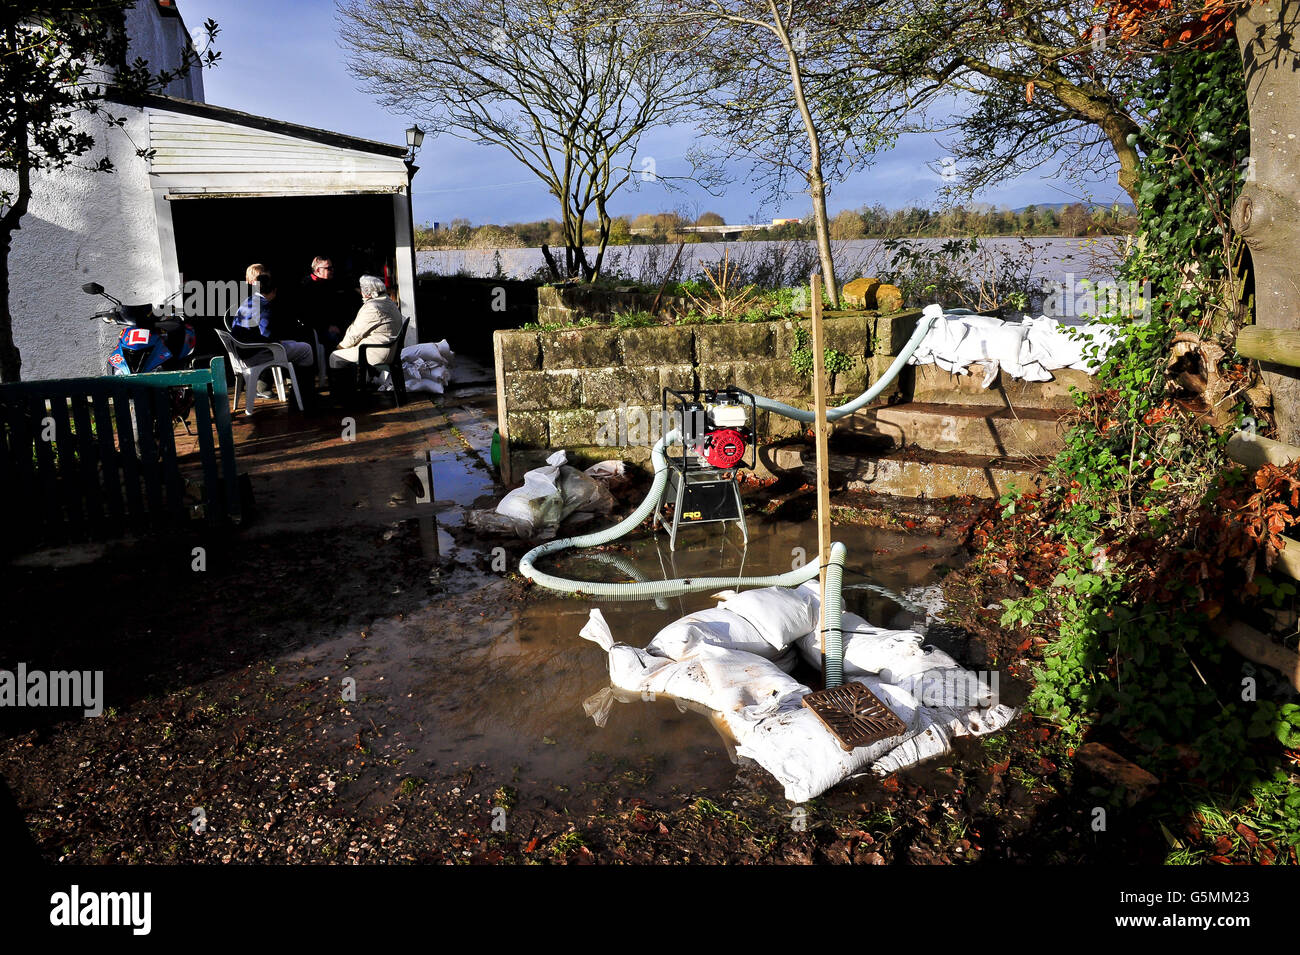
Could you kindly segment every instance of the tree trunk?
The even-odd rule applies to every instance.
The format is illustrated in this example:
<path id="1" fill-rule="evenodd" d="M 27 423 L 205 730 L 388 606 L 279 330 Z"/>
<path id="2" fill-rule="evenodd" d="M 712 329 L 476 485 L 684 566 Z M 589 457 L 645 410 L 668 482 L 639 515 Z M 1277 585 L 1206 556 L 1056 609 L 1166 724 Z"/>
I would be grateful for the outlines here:
<path id="1" fill-rule="evenodd" d="M 541 250 L 544 259 L 551 273 L 553 280 L 557 282 L 562 281 L 563 277 L 547 243 L 542 243 Z"/>
<path id="2" fill-rule="evenodd" d="M 816 234 L 822 276 L 831 307 L 839 308 L 839 292 L 829 240 L 829 222 L 826 205 L 825 182 L 822 173 L 820 141 L 815 121 L 807 104 L 798 55 L 775 1 L 769 0 L 769 7 L 776 33 L 787 55 L 794 99 L 804 125 L 809 144 L 809 167 L 807 178 L 813 205 Z"/>
<path id="3" fill-rule="evenodd" d="M 0 231 L 0 383 L 13 383 L 21 380 L 21 356 L 13 337 L 12 316 L 9 303 L 9 254 L 11 246 L 11 230 Z"/>
<path id="4" fill-rule="evenodd" d="M 1232 225 L 1250 250 L 1254 273 L 1256 324 L 1262 328 L 1300 329 L 1300 276 L 1295 267 L 1296 250 L 1300 248 L 1300 137 L 1300 69 L 1300 59 L 1293 39 L 1300 34 L 1300 0 L 1274 0 L 1266 4 L 1254 4 L 1240 14 L 1234 27 L 1242 54 L 1250 122 L 1250 163 L 1247 180 L 1232 210 Z M 1279 439 L 1287 444 L 1300 444 L 1300 370 L 1265 363 L 1262 376 L 1272 392 Z"/>

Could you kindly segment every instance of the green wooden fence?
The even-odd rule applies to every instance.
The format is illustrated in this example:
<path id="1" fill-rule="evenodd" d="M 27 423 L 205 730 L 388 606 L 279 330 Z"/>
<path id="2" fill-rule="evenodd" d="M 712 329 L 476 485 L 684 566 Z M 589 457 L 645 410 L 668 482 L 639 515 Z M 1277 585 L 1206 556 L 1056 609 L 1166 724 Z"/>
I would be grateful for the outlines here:
<path id="1" fill-rule="evenodd" d="M 240 499 L 223 358 L 215 358 L 207 370 L 26 382 L 0 385 L 0 536 L 9 551 L 42 541 L 104 539 L 125 533 L 170 530 L 199 516 L 211 523 L 240 518 Z M 168 389 L 185 386 L 193 391 L 199 467 L 182 470 L 177 451 Z"/>

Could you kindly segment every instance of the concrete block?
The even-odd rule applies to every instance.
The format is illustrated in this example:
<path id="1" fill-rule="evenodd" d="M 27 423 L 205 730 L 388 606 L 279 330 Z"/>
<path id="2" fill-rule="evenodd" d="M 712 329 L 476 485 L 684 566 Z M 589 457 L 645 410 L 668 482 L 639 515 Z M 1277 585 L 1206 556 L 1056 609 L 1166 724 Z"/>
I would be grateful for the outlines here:
<path id="1" fill-rule="evenodd" d="M 694 342 L 694 330 L 689 327 L 665 326 L 650 326 L 641 328 L 625 329 L 620 332 L 623 362 L 630 367 L 643 367 L 651 365 L 689 365 L 693 362 Z"/>
<path id="2" fill-rule="evenodd" d="M 702 365 L 707 363 L 765 359 L 773 356 L 774 322 L 754 322 L 695 326 L 695 359 Z"/>
<path id="3" fill-rule="evenodd" d="M 920 310 L 912 309 L 888 315 L 880 315 L 874 319 L 869 347 L 872 354 L 893 356 L 900 353 L 915 330 L 917 321 L 921 314 Z"/>
<path id="4" fill-rule="evenodd" d="M 619 331 L 614 329 L 584 326 L 555 332 L 544 332 L 540 334 L 542 354 L 542 368 L 547 369 L 570 369 L 603 368 L 623 364 L 619 346 Z"/>
<path id="5" fill-rule="evenodd" d="M 554 448 L 567 448 L 574 445 L 588 445 L 595 444 L 597 439 L 597 414 L 595 410 L 581 409 L 563 409 L 548 411 L 548 419 L 550 446 Z"/>
<path id="6" fill-rule="evenodd" d="M 541 366 L 541 354 L 537 332 L 513 330 L 499 330 L 494 333 L 495 347 L 501 358 L 501 369 L 506 372 L 522 370 L 539 370 Z"/>
<path id="7" fill-rule="evenodd" d="M 694 388 L 696 379 L 695 368 L 688 364 L 663 366 L 658 369 L 658 380 L 661 396 L 663 388 L 670 388 L 680 391 L 689 391 Z M 646 369 L 647 373 L 651 373 L 651 369 Z"/>
<path id="8" fill-rule="evenodd" d="M 633 369 L 621 367 L 586 369 L 577 373 L 581 383 L 581 407 L 596 410 L 616 408 L 623 404 L 651 405 L 658 402 L 661 396 L 658 375 L 646 373 L 645 369 Z"/>
<path id="9" fill-rule="evenodd" d="M 511 411 L 507 413 L 506 432 L 513 448 L 521 449 L 549 447 L 548 412 Z"/>
<path id="10" fill-rule="evenodd" d="M 577 371 L 518 371 L 507 375 L 503 385 L 506 399 L 505 405 L 508 410 L 545 410 L 580 406 L 581 389 Z"/>

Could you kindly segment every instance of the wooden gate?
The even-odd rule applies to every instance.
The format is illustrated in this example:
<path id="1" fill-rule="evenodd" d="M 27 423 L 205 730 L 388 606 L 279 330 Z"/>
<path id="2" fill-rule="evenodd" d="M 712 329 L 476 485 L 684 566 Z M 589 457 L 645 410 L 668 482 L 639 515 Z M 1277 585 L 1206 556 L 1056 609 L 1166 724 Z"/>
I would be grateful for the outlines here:
<path id="1" fill-rule="evenodd" d="M 215 358 L 206 370 L 0 384 L 0 538 L 9 552 L 40 542 L 110 538 L 130 531 L 145 532 L 172 529 L 195 518 L 216 522 L 240 518 L 240 500 L 223 358 Z M 198 438 L 198 467 L 182 470 L 177 451 L 169 390 L 180 386 L 192 390 Z"/>

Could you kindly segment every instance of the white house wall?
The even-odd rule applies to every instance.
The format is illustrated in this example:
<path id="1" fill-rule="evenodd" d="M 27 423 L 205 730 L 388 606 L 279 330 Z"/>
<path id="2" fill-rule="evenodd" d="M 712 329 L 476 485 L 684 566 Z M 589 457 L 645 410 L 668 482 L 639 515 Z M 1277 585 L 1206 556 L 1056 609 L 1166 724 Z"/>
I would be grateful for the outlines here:
<path id="1" fill-rule="evenodd" d="M 96 138 L 96 146 L 82 165 L 92 164 L 105 154 L 111 158 L 116 171 L 105 174 L 74 168 L 34 176 L 32 199 L 20 230 L 14 234 L 10 262 L 11 303 L 15 338 L 23 359 L 23 378 L 30 379 L 103 374 L 110 344 L 120 331 L 88 317 L 107 302 L 82 293 L 80 285 L 94 280 L 125 302 L 158 302 L 166 295 L 147 161 L 136 156 L 130 139 L 144 146 L 148 140 L 148 124 L 141 110 L 119 107 L 113 111 L 127 118 L 126 131 L 107 129 L 99 119 L 83 118 Z"/>
<path id="2" fill-rule="evenodd" d="M 155 151 L 151 169 L 159 176 L 191 176 L 197 174 L 305 174 L 343 177 L 345 183 L 357 175 L 403 187 L 407 181 L 402 159 L 352 150 L 202 117 L 150 110 L 150 145 Z"/>
<path id="3" fill-rule="evenodd" d="M 160 302 L 180 285 L 170 208 L 177 202 L 204 200 L 182 196 L 387 193 L 393 196 L 398 288 L 404 314 L 413 318 L 414 286 L 410 265 L 409 200 L 405 167 L 400 158 L 376 155 L 149 108 L 114 106 L 112 112 L 127 119 L 125 130 L 112 130 L 93 117 L 82 118 L 97 140 L 85 166 L 108 154 L 116 170 L 107 174 L 73 168 L 35 175 L 30 209 L 14 239 L 10 260 L 11 301 L 15 339 L 22 355 L 24 379 L 103 375 L 107 354 L 120 329 L 87 318 L 106 301 L 83 294 L 79 286 L 93 280 L 126 303 Z M 135 155 L 135 145 L 159 150 L 152 163 Z"/>

